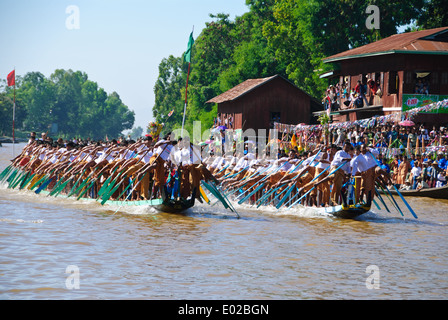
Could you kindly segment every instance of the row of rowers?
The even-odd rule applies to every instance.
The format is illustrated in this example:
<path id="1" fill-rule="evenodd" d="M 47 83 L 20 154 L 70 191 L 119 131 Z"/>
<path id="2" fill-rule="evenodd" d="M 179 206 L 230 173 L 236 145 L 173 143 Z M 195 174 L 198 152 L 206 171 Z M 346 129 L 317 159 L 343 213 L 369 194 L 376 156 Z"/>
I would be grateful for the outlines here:
<path id="1" fill-rule="evenodd" d="M 355 148 L 347 141 L 341 149 L 335 146 L 328 147 L 320 146 L 310 153 L 299 158 L 295 158 L 292 152 L 289 157 L 272 160 L 265 159 L 257 160 L 251 153 L 239 159 L 232 157 L 220 157 L 207 161 L 208 168 L 212 173 L 222 184 L 227 189 L 237 189 L 248 190 L 261 181 L 265 187 L 257 194 L 260 196 L 273 188 L 279 188 L 279 192 L 295 183 L 299 192 L 304 193 L 314 188 L 307 198 L 308 203 L 312 205 L 334 205 L 341 202 L 341 191 L 343 184 L 352 177 L 356 177 L 361 180 L 362 186 L 359 190 L 364 192 L 360 195 L 365 195 L 367 200 L 373 198 L 375 180 L 385 186 L 390 180 L 388 175 L 378 167 L 376 158 L 379 154 L 376 149 L 362 145 Z M 258 200 L 255 194 L 251 202 Z"/>
<path id="2" fill-rule="evenodd" d="M 98 164 L 106 162 L 110 163 L 115 161 L 135 159 L 146 164 L 159 155 L 162 160 L 167 161 L 177 166 L 181 164 L 188 165 L 194 163 L 200 163 L 201 159 L 197 156 L 198 152 L 193 152 L 193 147 L 186 148 L 174 141 L 161 140 L 153 146 L 151 139 L 144 142 L 137 142 L 127 146 L 100 146 L 93 144 L 80 148 L 71 141 L 64 147 L 55 147 L 54 145 L 42 143 L 33 143 L 26 146 L 15 160 L 20 159 L 22 165 L 32 160 L 34 168 L 38 167 L 35 165 L 45 162 L 47 166 L 64 162 L 80 162 L 89 163 L 89 167 Z"/>
<path id="3" fill-rule="evenodd" d="M 189 195 L 194 187 L 198 187 L 201 180 L 214 180 L 207 169 L 202 165 L 201 160 L 191 145 L 184 146 L 176 141 L 170 141 L 164 140 L 160 141 L 153 146 L 151 139 L 143 142 L 138 142 L 124 146 L 105 146 L 91 145 L 79 147 L 72 143 L 68 143 L 66 147 L 56 147 L 49 144 L 36 142 L 25 146 L 20 155 L 11 161 L 14 166 L 30 172 L 36 176 L 33 180 L 38 181 L 43 175 L 58 175 L 58 179 L 69 179 L 69 177 L 82 173 L 86 176 L 101 177 L 98 182 L 99 186 L 108 176 L 117 176 L 120 172 L 123 177 L 137 177 L 142 179 L 141 188 L 135 191 L 140 192 L 138 198 L 147 199 L 149 195 L 149 175 L 144 173 L 153 173 L 155 196 L 165 184 L 168 173 L 172 170 L 182 166 L 183 183 L 184 187 L 182 192 L 185 197 Z M 33 185 L 32 181 L 29 186 Z"/>

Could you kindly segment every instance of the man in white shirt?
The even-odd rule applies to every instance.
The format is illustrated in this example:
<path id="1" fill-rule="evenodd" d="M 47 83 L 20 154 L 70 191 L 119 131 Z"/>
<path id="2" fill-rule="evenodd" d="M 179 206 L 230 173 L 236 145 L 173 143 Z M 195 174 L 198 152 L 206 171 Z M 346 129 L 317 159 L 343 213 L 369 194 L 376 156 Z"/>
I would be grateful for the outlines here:
<path id="1" fill-rule="evenodd" d="M 365 194 L 368 201 L 366 201 L 369 206 L 375 195 L 374 189 L 375 191 L 375 169 L 377 166 L 377 162 L 376 157 L 380 154 L 377 150 L 371 147 L 367 147 L 364 143 L 361 147 L 361 152 L 366 164 L 366 170 L 362 174 L 361 200 Z"/>
<path id="2" fill-rule="evenodd" d="M 349 174 L 350 167 L 349 163 L 352 157 L 349 153 L 353 147 L 349 142 L 345 142 L 343 146 L 343 150 L 337 151 L 331 164 L 330 169 L 330 173 L 339 168 L 345 161 L 346 163 L 342 167 L 331 175 L 321 181 L 329 178 L 333 180 L 333 187 L 330 196 L 333 205 L 339 204 L 339 195 L 340 197 L 342 187 L 346 174 Z"/>
<path id="3" fill-rule="evenodd" d="M 415 161 L 414 162 L 414 166 L 411 170 L 411 178 L 410 176 L 411 181 L 412 189 L 416 189 L 417 187 L 417 182 L 418 184 L 417 177 L 419 177 L 421 175 L 422 169 L 418 160 L 417 160 Z"/>
<path id="4" fill-rule="evenodd" d="M 366 160 L 361 152 L 361 145 L 360 147 L 359 145 L 355 147 L 355 154 L 351 161 L 350 162 L 351 171 L 351 175 L 355 180 L 355 203 L 358 203 L 360 198 L 361 189 L 362 183 L 362 178 L 365 173 L 368 169 Z"/>

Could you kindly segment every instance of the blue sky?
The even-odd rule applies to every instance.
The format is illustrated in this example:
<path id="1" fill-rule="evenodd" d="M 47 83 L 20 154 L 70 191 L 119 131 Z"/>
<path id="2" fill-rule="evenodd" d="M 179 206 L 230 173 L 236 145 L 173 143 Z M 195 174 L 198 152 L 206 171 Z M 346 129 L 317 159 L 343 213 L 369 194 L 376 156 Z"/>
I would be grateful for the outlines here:
<path id="1" fill-rule="evenodd" d="M 186 49 L 189 35 L 194 25 L 194 38 L 198 36 L 207 22 L 212 20 L 208 14 L 229 13 L 232 20 L 248 11 L 245 0 L 158 0 L 89 0 L 23 0 L 5 1 L 1 0 L 0 5 L 0 78 L 5 79 L 7 74 L 16 67 L 16 75 L 24 75 L 28 72 L 38 71 L 49 77 L 55 69 L 78 70 L 87 73 L 89 79 L 96 82 L 109 93 L 116 91 L 127 106 L 136 113 L 135 126 L 145 127 L 152 119 L 152 108 L 154 104 L 153 88 L 158 75 L 158 66 L 162 59 L 170 55 L 181 56 Z M 72 15 L 65 11 L 70 4 L 79 8 L 79 29 L 67 29 L 66 20 Z"/>

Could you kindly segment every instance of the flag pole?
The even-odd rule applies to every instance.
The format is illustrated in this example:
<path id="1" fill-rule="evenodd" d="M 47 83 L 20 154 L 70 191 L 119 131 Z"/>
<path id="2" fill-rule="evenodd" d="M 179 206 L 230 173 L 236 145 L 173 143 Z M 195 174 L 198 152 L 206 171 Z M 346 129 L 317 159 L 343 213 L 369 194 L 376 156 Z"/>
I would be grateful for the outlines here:
<path id="1" fill-rule="evenodd" d="M 185 98 L 184 109 L 182 125 L 181 137 L 183 137 L 185 120 L 187 104 L 188 85 L 189 79 L 190 70 L 191 62 L 191 48 L 189 48 L 190 50 L 190 58 L 188 62 L 188 68 L 186 85 Z M 193 27 L 191 35 L 193 35 L 194 29 L 194 24 Z"/>
<path id="2" fill-rule="evenodd" d="M 183 119 L 182 124 L 182 128 L 181 135 L 183 138 L 184 127 L 186 111 L 187 103 L 187 99 L 188 85 L 189 79 L 190 67 L 191 63 L 189 61 L 188 68 L 187 78 L 186 85 L 185 99 L 184 108 Z"/>
<path id="3" fill-rule="evenodd" d="M 14 69 L 14 92 L 13 109 L 13 116 L 12 129 L 13 143 L 13 147 L 12 149 L 13 153 L 13 157 L 15 154 L 15 120 L 15 116 L 16 98 L 16 92 L 15 75 L 15 66 Z"/>

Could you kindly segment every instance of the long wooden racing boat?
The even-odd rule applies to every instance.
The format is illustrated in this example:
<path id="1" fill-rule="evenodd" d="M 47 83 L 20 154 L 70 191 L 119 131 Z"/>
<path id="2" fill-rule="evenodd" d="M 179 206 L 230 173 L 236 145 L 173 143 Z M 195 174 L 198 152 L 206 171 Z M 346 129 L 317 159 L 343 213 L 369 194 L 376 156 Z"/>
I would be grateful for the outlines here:
<path id="1" fill-rule="evenodd" d="M 194 189 L 193 193 L 190 199 L 171 199 L 167 196 L 167 192 L 163 189 L 162 193 L 162 197 L 150 200 L 129 200 L 125 201 L 119 200 L 107 200 L 103 205 L 109 205 L 115 208 L 119 208 L 129 206 L 144 206 L 151 207 L 155 209 L 160 212 L 169 213 L 180 213 L 184 212 L 194 206 L 195 202 L 196 189 Z M 96 202 L 96 199 L 90 198 L 80 198 L 80 200 Z M 47 195 L 51 192 L 47 191 L 41 191 L 41 194 L 45 194 Z M 61 194 L 59 197 L 68 198 L 66 195 Z"/>
<path id="2" fill-rule="evenodd" d="M 399 190 L 402 195 L 406 197 L 406 196 L 411 197 L 427 197 L 435 199 L 448 199 L 448 185 L 445 186 L 437 188 L 425 188 L 418 190 Z M 396 190 L 390 189 L 390 191 L 393 195 L 397 195 L 397 194 Z M 381 189 L 380 193 L 384 193 Z"/>

